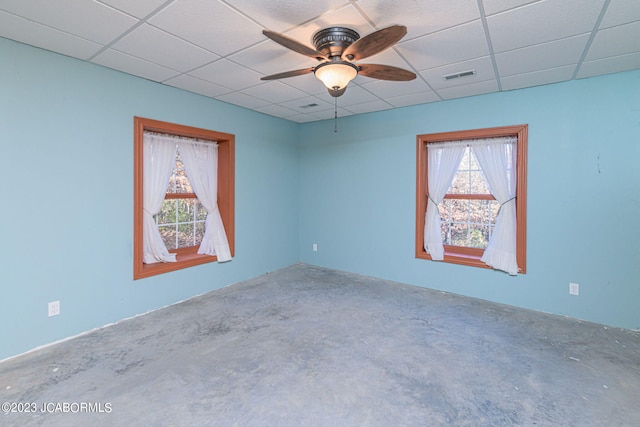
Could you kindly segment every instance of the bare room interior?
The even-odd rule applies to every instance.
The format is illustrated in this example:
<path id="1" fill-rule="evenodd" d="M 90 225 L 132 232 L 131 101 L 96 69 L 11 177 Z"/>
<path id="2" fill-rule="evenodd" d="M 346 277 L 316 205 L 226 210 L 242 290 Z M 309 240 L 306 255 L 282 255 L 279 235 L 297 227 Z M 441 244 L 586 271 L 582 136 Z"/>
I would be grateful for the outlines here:
<path id="1" fill-rule="evenodd" d="M 640 426 L 640 201 L 640 3 L 636 0 L 326 0 L 322 1 L 176 0 L 0 0 L 0 139 L 7 178 L 3 187 L 0 321 L 0 425 L 17 426 L 134 425 L 187 426 Z"/>

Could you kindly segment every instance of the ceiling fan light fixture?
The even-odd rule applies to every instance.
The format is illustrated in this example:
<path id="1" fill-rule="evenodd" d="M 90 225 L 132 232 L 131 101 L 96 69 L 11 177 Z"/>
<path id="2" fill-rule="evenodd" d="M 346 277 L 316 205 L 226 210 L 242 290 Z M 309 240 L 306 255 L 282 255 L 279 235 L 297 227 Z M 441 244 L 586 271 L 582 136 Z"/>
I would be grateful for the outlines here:
<path id="1" fill-rule="evenodd" d="M 358 67 L 351 63 L 344 61 L 333 61 L 318 65 L 314 72 L 315 76 L 330 90 L 337 91 L 345 89 L 349 82 L 357 76 L 358 72 Z"/>

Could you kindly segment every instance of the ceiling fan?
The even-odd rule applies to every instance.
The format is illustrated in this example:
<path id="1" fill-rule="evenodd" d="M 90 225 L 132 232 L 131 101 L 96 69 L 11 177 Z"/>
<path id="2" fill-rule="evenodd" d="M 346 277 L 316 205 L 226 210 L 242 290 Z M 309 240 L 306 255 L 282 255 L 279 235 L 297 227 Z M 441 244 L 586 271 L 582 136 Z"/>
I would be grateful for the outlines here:
<path id="1" fill-rule="evenodd" d="M 393 66 L 376 64 L 355 64 L 354 62 L 379 53 L 397 43 L 407 32 L 406 26 L 393 25 L 374 32 L 361 38 L 357 32 L 349 28 L 340 26 L 330 27 L 317 31 L 312 38 L 315 49 L 281 34 L 267 30 L 263 30 L 263 34 L 277 43 L 300 54 L 316 59 L 322 63 L 314 67 L 289 71 L 262 77 L 261 80 L 273 80 L 297 76 L 312 73 L 325 84 L 331 96 L 338 97 L 344 93 L 349 82 L 359 74 L 370 78 L 394 81 L 409 81 L 416 78 L 416 74 L 410 71 Z"/>

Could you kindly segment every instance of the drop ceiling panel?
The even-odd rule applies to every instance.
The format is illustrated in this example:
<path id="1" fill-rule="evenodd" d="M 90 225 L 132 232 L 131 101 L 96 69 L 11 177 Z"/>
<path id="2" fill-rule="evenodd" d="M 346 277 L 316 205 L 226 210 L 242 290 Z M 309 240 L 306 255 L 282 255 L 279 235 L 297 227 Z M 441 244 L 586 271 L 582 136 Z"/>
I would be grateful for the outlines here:
<path id="1" fill-rule="evenodd" d="M 582 78 L 606 74 L 627 71 L 636 69 L 640 69 L 640 53 L 635 52 L 635 53 L 596 60 L 584 62 L 579 71 L 577 77 Z"/>
<path id="2" fill-rule="evenodd" d="M 319 63 L 313 59 L 289 50 L 270 40 L 264 42 L 246 49 L 236 54 L 229 56 L 232 61 L 242 65 L 253 69 L 262 75 L 269 75 L 291 70 L 307 68 L 316 66 Z"/>
<path id="3" fill-rule="evenodd" d="M 361 85 L 362 88 L 376 96 L 385 100 L 388 98 L 394 97 L 427 91 L 431 89 L 424 80 L 420 78 L 415 79 L 407 82 L 400 82 L 386 81 L 370 79 L 368 83 Z"/>
<path id="4" fill-rule="evenodd" d="M 150 19 L 149 23 L 169 33 L 177 36 L 205 49 L 222 56 L 238 51 L 245 47 L 262 41 L 264 37 L 261 33 L 262 28 L 251 20 L 221 2 L 208 0 L 177 0 Z"/>
<path id="5" fill-rule="evenodd" d="M 496 78 L 492 62 L 489 56 L 483 57 L 457 63 L 449 64 L 420 72 L 420 74 L 433 89 L 438 89 L 468 84 L 482 81 L 491 80 Z M 466 71 L 475 71 L 475 75 L 462 77 L 448 80 L 443 77 L 445 76 L 457 73 L 465 72 Z"/>
<path id="6" fill-rule="evenodd" d="M 547 0 L 529 4 L 525 6 L 487 17 L 488 27 L 494 51 L 497 53 L 581 34 L 588 33 L 593 30 L 602 9 L 603 0 L 589 0 L 589 7 L 585 7 L 585 0 Z"/>
<path id="7" fill-rule="evenodd" d="M 143 18 L 155 11 L 164 4 L 169 2 L 166 0 L 134 0 L 136 1 L 128 0 L 100 0 L 100 2 L 138 18 Z"/>
<path id="8" fill-rule="evenodd" d="M 452 63 L 480 57 L 487 56 L 489 52 L 481 21 L 478 20 L 436 33 L 411 40 L 397 45 L 398 51 L 418 70 L 424 70 Z"/>
<path id="9" fill-rule="evenodd" d="M 335 10 L 347 4 L 347 0 L 328 0 L 324 1 L 310 0 L 262 1 L 249 0 L 227 0 L 227 3 L 239 10 L 245 11 L 255 18 L 258 23 L 265 28 L 273 31 L 284 32 L 324 14 L 329 10 Z"/>
<path id="10" fill-rule="evenodd" d="M 403 107 L 434 102 L 442 100 L 436 93 L 432 91 L 425 91 L 427 92 L 422 92 L 406 95 L 396 97 L 386 98 L 385 101 L 395 107 Z"/>
<path id="11" fill-rule="evenodd" d="M 84 60 L 88 59 L 101 49 L 101 45 L 69 34 L 23 18 L 15 15 L 0 11 L 0 36 L 45 49 Z"/>
<path id="12" fill-rule="evenodd" d="M 587 61 L 632 53 L 637 52 L 640 45 L 640 21 L 609 28 L 598 32 L 593 41 L 585 60 Z"/>
<path id="13" fill-rule="evenodd" d="M 483 0 L 482 2 L 486 16 L 490 15 L 508 10 L 517 8 L 524 5 L 540 1 L 541 0 Z"/>
<path id="14" fill-rule="evenodd" d="M 494 92 L 498 91 L 498 85 L 496 80 L 489 80 L 487 81 L 479 82 L 466 85 L 461 85 L 448 88 L 445 88 L 438 90 L 438 94 L 444 99 L 451 99 L 472 96 Z"/>
<path id="15" fill-rule="evenodd" d="M 173 69 L 184 72 L 188 71 L 205 64 L 218 59 L 218 56 L 199 47 L 169 34 L 145 23 L 114 44 L 113 48 L 133 56 Z"/>
<path id="16" fill-rule="evenodd" d="M 601 29 L 628 23 L 638 20 L 640 16 L 640 1 L 636 0 L 615 0 L 610 2 L 600 25 Z"/>
<path id="17" fill-rule="evenodd" d="M 238 90 L 257 85 L 261 83 L 260 78 L 262 75 L 251 69 L 225 59 L 221 59 L 192 71 L 189 74 L 197 78 L 219 85 Z"/>
<path id="18" fill-rule="evenodd" d="M 409 1 L 399 7 L 398 2 L 381 0 L 359 0 L 356 5 L 379 27 L 384 27 L 395 24 L 401 24 L 407 26 L 407 40 L 479 19 L 480 15 L 477 0 L 458 0 L 454 2 L 449 2 L 438 0 Z"/>
<path id="19" fill-rule="evenodd" d="M 228 88 L 209 82 L 184 74 L 165 81 L 164 83 L 168 85 L 189 91 L 211 97 L 217 97 L 231 92 L 232 91 Z"/>
<path id="20" fill-rule="evenodd" d="M 327 11 L 327 13 L 305 24 L 286 32 L 286 35 L 295 39 L 304 44 L 313 46 L 312 39 L 313 34 L 321 29 L 333 26 L 346 26 L 356 31 L 362 38 L 376 29 L 367 21 L 366 17 L 359 13 L 355 7 L 350 4 L 346 6 L 332 11 Z"/>
<path id="21" fill-rule="evenodd" d="M 91 62 L 124 72 L 130 74 L 139 76 L 153 81 L 162 82 L 178 75 L 178 71 L 141 59 L 113 49 L 107 49 L 95 57 Z"/>
<path id="22" fill-rule="evenodd" d="M 303 98 L 306 94 L 299 90 L 277 81 L 270 81 L 243 90 L 242 93 L 262 99 L 271 103 L 280 103 L 291 100 Z"/>
<path id="23" fill-rule="evenodd" d="M 97 43 L 108 43 L 123 32 L 137 24 L 138 20 L 121 12 L 96 1 L 80 0 L 66 0 L 62 8 L 59 1 L 41 0 L 3 0 L 0 4 L 1 9 L 36 22 Z M 70 9 L 74 13 L 69 13 Z"/>
<path id="24" fill-rule="evenodd" d="M 571 37 L 554 41 L 500 53 L 495 55 L 496 63 L 498 67 L 498 71 L 501 77 L 554 68 L 571 64 L 577 64 L 584 51 L 589 38 L 589 34 L 584 34 L 579 36 Z"/>
<path id="25" fill-rule="evenodd" d="M 505 77 L 500 79 L 503 90 L 510 90 L 523 88 L 570 80 L 575 71 L 576 67 L 574 64 L 562 67 L 548 69 Z"/>

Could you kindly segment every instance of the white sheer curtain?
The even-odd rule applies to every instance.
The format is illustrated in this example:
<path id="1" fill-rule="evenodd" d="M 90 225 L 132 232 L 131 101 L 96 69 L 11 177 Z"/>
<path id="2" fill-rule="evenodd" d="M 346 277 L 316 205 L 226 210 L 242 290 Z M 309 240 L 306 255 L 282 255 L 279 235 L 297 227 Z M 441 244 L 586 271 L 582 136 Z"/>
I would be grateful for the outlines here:
<path id="1" fill-rule="evenodd" d="M 433 260 L 444 260 L 444 251 L 439 210 L 438 205 L 443 199 L 450 186 L 461 161 L 467 146 L 466 142 L 447 142 L 445 143 L 434 143 L 428 145 L 428 196 L 427 207 L 425 216 L 424 243 L 425 250 L 430 254 Z"/>
<path id="2" fill-rule="evenodd" d="M 496 225 L 492 236 L 481 260 L 493 268 L 504 271 L 512 275 L 517 275 L 518 271 L 516 252 L 516 232 L 517 228 L 515 200 L 516 192 L 516 169 L 517 137 L 502 137 L 482 140 L 474 140 L 470 145 L 483 171 L 491 193 L 501 205 L 496 220 Z"/>
<path id="3" fill-rule="evenodd" d="M 216 255 L 219 262 L 231 260 L 230 249 L 217 203 L 217 182 L 218 148 L 217 144 L 211 142 L 203 143 L 181 138 L 179 145 L 180 152 L 187 176 L 196 195 L 207 211 L 204 235 L 197 254 Z"/>
<path id="4" fill-rule="evenodd" d="M 174 139 L 165 135 L 149 133 L 145 132 L 143 146 L 143 262 L 147 264 L 159 262 L 176 262 L 176 254 L 169 253 L 163 241 L 153 216 L 160 212 L 175 163 L 176 155 L 176 143 Z"/>

